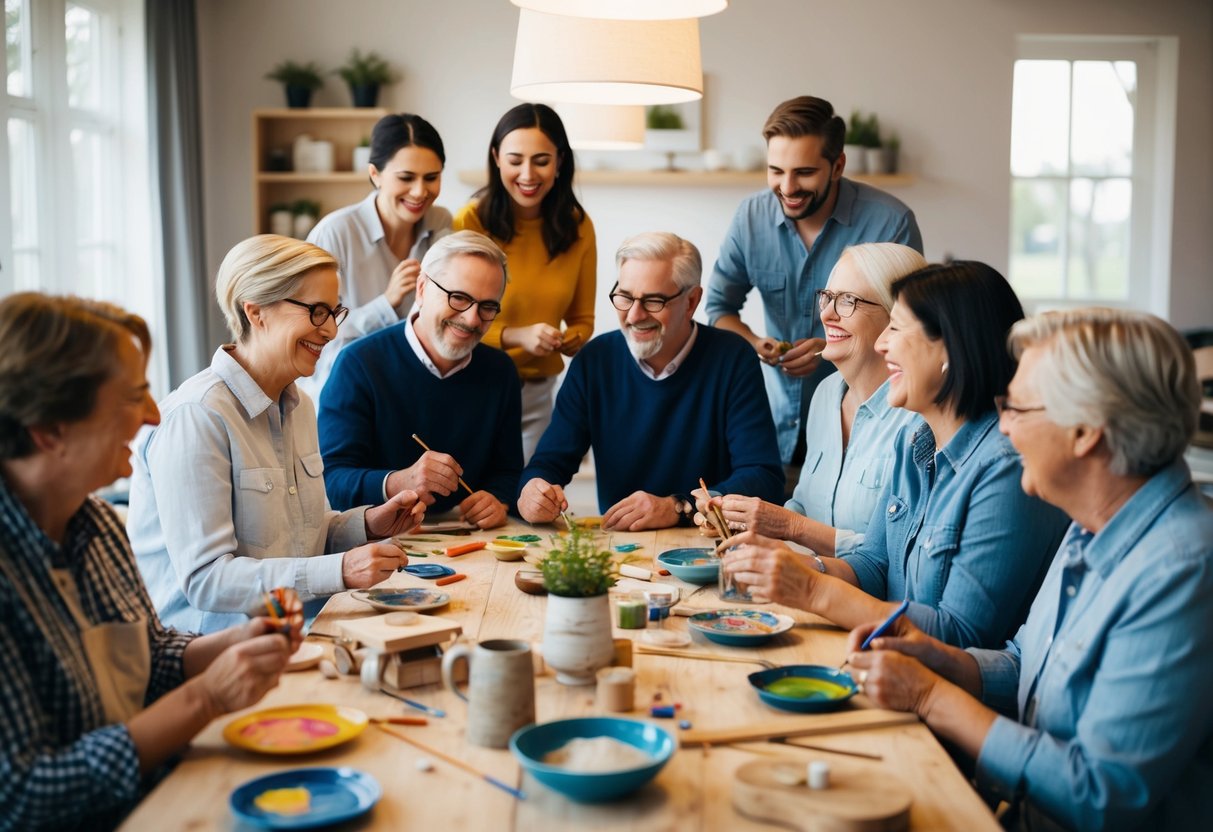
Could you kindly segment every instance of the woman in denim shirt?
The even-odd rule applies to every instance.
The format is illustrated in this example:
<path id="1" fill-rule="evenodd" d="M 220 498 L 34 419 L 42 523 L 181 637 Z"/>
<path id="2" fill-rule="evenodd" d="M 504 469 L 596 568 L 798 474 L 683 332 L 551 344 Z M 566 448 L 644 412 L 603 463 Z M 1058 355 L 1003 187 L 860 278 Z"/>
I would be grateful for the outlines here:
<path id="1" fill-rule="evenodd" d="M 404 490 L 380 506 L 331 511 L 325 492 L 314 405 L 294 382 L 314 371 L 323 347 L 333 339 L 347 310 L 338 303 L 338 276 L 333 256 L 312 244 L 275 235 L 259 235 L 235 245 L 220 266 L 215 291 L 235 342 L 218 348 L 208 368 L 188 380 L 161 403 L 161 424 L 141 434 L 135 450 L 128 530 L 140 569 L 162 620 L 173 627 L 207 633 L 244 621 L 246 612 L 262 607 L 262 592 L 273 587 L 293 587 L 304 601 L 318 602 L 344 589 L 370 587 L 388 578 L 407 560 L 391 542 L 372 542 L 416 527 L 425 509 L 414 491 Z"/>
<path id="2" fill-rule="evenodd" d="M 814 393 L 805 427 L 808 453 L 792 498 L 783 507 L 749 496 L 734 494 L 711 498 L 721 508 L 730 527 L 800 544 L 825 557 L 853 552 L 864 540 L 864 532 L 893 465 L 892 441 L 914 414 L 887 402 L 888 374 L 882 356 L 874 350 L 877 339 L 888 323 L 893 301 L 890 286 L 896 280 L 928 265 L 919 252 L 897 243 L 868 243 L 847 248 L 832 271 L 826 289 L 816 294 L 827 341 L 821 356 L 839 370 L 823 380 Z M 700 518 L 708 514 L 705 495 L 696 491 Z"/>
<path id="3" fill-rule="evenodd" d="M 916 711 L 936 733 L 975 761 L 978 786 L 1011 804 L 1003 823 L 1020 829 L 1206 829 L 1213 812 L 1213 712 L 1207 701 L 1213 678 L 1213 513 L 1194 484 L 1181 456 L 1195 428 L 1200 398 L 1193 357 L 1183 338 L 1164 322 L 1147 314 L 1105 309 L 1044 313 L 1014 327 L 1011 342 L 1021 361 L 1002 408 L 1002 428 L 1023 457 L 1023 489 L 1060 507 L 1074 520 L 1023 627 L 1001 650 L 957 650 L 930 639 L 906 622 L 852 659 L 868 695 L 882 707 Z M 867 624 L 852 633 L 852 648 L 873 629 Z"/>
<path id="4" fill-rule="evenodd" d="M 1012 288 L 998 272 L 979 262 L 959 262 L 925 268 L 894 283 L 890 323 L 876 344 L 889 370 L 889 403 L 920 414 L 896 437 L 890 482 L 871 517 L 862 546 L 839 559 L 804 559 L 779 542 L 749 531 L 721 545 L 730 550 L 722 566 L 758 594 L 787 605 L 798 606 L 849 628 L 890 613 L 903 598 L 911 601 L 907 616 L 921 629 L 951 644 L 987 646 L 1003 642 L 1023 620 L 1067 523 L 1063 513 L 1020 490 L 1021 463 L 1012 445 L 998 433 L 994 397 L 1003 393 L 1016 365 L 1005 349 L 1006 333 L 1024 315 Z"/>

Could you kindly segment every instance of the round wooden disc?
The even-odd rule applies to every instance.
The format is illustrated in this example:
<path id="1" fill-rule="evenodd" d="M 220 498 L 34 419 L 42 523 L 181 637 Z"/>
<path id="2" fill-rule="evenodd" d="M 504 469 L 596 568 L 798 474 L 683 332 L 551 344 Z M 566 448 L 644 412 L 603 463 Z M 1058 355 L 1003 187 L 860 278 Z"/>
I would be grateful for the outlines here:
<path id="1" fill-rule="evenodd" d="M 741 766 L 734 775 L 733 804 L 739 812 L 755 819 L 772 821 L 805 832 L 890 832 L 909 829 L 911 795 L 904 785 L 880 772 L 833 769 L 830 776 L 830 788 L 823 790 L 812 790 L 806 785 L 786 785 L 778 775 L 780 769 L 797 771 L 803 780 L 805 763 L 755 760 Z"/>

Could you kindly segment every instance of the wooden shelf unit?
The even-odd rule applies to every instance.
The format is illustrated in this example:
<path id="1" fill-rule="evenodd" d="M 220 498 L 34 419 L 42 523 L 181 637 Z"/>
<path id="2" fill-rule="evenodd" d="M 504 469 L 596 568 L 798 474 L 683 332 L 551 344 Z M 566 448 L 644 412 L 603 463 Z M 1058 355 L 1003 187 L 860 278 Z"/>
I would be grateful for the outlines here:
<path id="1" fill-rule="evenodd" d="M 755 189 L 766 187 L 766 171 L 636 170 L 577 170 L 576 177 L 578 184 L 642 187 L 740 187 Z M 917 178 L 912 174 L 847 175 L 847 178 L 882 188 L 906 187 L 915 183 Z M 460 183 L 480 187 L 486 183 L 486 170 L 461 170 L 458 175 Z"/>
<path id="2" fill-rule="evenodd" d="M 353 151 L 364 138 L 370 138 L 374 124 L 389 112 L 379 108 L 296 108 L 255 109 L 252 120 L 254 233 L 269 232 L 269 210 L 272 205 L 306 199 L 320 203 L 322 216 L 338 208 L 357 202 L 367 194 L 371 187 L 364 171 L 352 171 Z M 283 150 L 291 160 L 294 140 L 301 134 L 307 134 L 314 140 L 331 141 L 334 147 L 334 173 L 302 173 L 269 171 L 269 159 L 271 150 Z"/>

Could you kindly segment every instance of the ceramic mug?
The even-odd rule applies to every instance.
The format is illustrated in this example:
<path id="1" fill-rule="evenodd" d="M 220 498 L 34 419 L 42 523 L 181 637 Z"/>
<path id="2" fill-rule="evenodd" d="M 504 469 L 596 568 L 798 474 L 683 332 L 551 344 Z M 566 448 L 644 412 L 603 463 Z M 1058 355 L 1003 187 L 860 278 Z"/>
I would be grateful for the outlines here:
<path id="1" fill-rule="evenodd" d="M 443 684 L 468 703 L 467 740 L 476 745 L 497 748 L 507 748 L 509 739 L 516 730 L 535 721 L 535 702 L 532 653 L 528 642 L 502 639 L 481 642 L 473 647 L 461 643 L 448 650 L 442 659 Z M 458 688 L 452 675 L 455 665 L 460 659 L 469 662 L 467 696 Z"/>

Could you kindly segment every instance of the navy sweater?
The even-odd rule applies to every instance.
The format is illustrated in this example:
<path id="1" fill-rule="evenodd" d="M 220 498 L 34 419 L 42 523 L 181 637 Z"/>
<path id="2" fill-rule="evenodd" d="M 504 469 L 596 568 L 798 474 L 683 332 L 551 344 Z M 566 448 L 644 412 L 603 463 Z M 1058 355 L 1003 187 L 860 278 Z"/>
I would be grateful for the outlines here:
<path id="1" fill-rule="evenodd" d="M 318 417 L 320 447 L 325 465 L 324 478 L 329 501 L 336 510 L 382 503 L 382 483 L 389 472 L 413 465 L 425 451 L 411 438 L 414 432 L 435 451 L 450 454 L 463 467 L 463 478 L 474 490 L 485 490 L 511 506 L 522 465 L 520 384 L 514 365 L 506 353 L 478 344 L 467 367 L 445 379 L 438 379 L 420 362 L 405 338 L 405 321 L 358 339 L 342 350 L 321 393 Z M 468 496 L 460 487 L 448 497 L 438 496 L 430 511 L 438 514 L 457 505 Z"/>
<path id="2" fill-rule="evenodd" d="M 638 490 L 660 495 L 690 494 L 702 476 L 712 490 L 749 495 L 782 505 L 784 478 L 772 418 L 757 358 L 747 343 L 737 335 L 700 324 L 694 346 L 681 367 L 669 378 L 656 382 L 643 374 L 630 354 L 623 333 L 616 331 L 594 338 L 574 357 L 557 398 L 553 417 L 519 483 L 519 490 L 534 476 L 562 486 L 570 481 L 587 449 L 594 448 L 600 512 Z"/>

